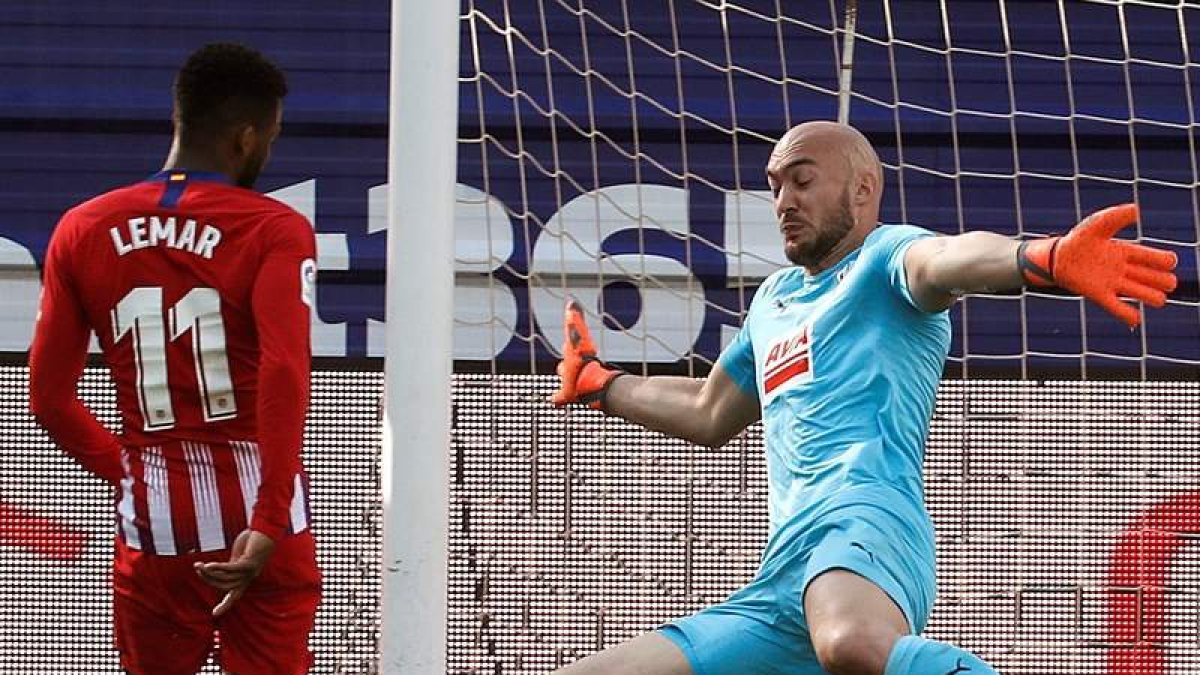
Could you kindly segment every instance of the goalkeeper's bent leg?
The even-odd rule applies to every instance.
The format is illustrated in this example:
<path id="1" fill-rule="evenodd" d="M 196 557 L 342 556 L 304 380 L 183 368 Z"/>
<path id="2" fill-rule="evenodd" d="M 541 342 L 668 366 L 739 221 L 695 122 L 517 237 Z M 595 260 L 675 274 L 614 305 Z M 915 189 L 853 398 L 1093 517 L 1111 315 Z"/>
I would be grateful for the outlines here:
<path id="1" fill-rule="evenodd" d="M 998 675 L 998 671 L 971 653 L 949 644 L 930 640 L 917 636 L 909 635 L 897 640 L 889 656 L 884 675 Z"/>

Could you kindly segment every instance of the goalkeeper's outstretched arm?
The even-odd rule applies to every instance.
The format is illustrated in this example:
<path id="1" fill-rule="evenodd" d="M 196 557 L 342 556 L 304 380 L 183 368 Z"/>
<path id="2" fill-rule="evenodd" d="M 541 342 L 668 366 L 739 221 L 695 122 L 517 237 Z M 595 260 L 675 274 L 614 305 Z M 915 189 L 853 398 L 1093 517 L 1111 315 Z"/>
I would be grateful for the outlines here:
<path id="1" fill-rule="evenodd" d="M 718 363 L 706 379 L 670 376 L 637 377 L 614 368 L 599 359 L 579 303 L 572 301 L 565 307 L 562 358 L 557 367 L 561 387 L 550 400 L 556 405 L 582 403 L 674 437 L 710 447 L 720 447 L 758 418 L 760 411 L 757 398 L 741 389 Z"/>
<path id="2" fill-rule="evenodd" d="M 918 240 L 911 245 L 905 255 L 905 272 L 909 289 L 914 301 L 923 309 L 930 312 L 940 311 L 952 305 L 959 296 L 971 293 L 999 291 L 1020 288 L 1023 284 L 1016 257 L 1020 242 L 991 232 L 975 231 L 956 236 L 936 237 Z"/>
<path id="3" fill-rule="evenodd" d="M 686 377 L 664 376 L 638 377 L 626 374 L 612 382 L 605 400 L 604 411 L 657 431 L 698 444 L 715 448 L 723 445 L 760 417 L 759 402 L 739 387 L 718 362 L 707 378 L 702 380 Z"/>
<path id="4" fill-rule="evenodd" d="M 910 292 L 917 304 L 927 311 L 938 311 L 950 306 L 958 296 L 969 293 L 1015 289 L 1024 286 L 1057 286 L 1090 299 L 1131 327 L 1141 322 L 1139 309 L 1122 301 L 1124 296 L 1159 308 L 1165 304 L 1166 294 L 1175 289 L 1177 281 L 1173 272 L 1177 258 L 1172 252 L 1114 239 L 1117 232 L 1138 219 L 1137 207 L 1130 203 L 1099 210 L 1075 226 L 1067 235 L 1022 242 L 988 232 L 971 232 L 957 236 L 923 239 L 911 245 L 905 255 L 905 272 Z"/>

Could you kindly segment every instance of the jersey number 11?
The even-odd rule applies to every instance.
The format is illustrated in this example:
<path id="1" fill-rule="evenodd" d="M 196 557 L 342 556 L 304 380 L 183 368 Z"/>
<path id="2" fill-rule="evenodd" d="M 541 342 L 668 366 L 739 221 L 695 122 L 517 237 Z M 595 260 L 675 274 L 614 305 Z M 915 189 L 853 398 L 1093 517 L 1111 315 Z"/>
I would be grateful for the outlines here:
<path id="1" fill-rule="evenodd" d="M 119 342 L 127 333 L 132 333 L 139 403 L 146 431 L 158 431 L 172 428 L 175 424 L 175 414 L 171 400 L 168 376 L 166 347 L 168 339 L 174 341 L 190 330 L 192 334 L 192 349 L 203 415 L 206 422 L 230 419 L 238 415 L 226 350 L 224 325 L 220 309 L 220 298 L 216 288 L 194 287 L 169 309 L 169 326 L 163 326 L 162 287 L 138 287 L 129 291 L 111 312 L 114 342 Z"/>

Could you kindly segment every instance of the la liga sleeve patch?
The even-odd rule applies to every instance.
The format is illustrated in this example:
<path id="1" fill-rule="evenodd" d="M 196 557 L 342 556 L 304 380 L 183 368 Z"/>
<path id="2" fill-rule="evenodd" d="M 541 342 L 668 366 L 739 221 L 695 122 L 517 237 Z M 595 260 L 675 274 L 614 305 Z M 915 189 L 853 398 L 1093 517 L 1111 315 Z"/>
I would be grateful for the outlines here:
<path id="1" fill-rule="evenodd" d="M 311 308 L 314 306 L 317 268 L 316 263 L 313 259 L 307 258 L 301 262 L 300 269 L 300 276 L 301 300 Z"/>

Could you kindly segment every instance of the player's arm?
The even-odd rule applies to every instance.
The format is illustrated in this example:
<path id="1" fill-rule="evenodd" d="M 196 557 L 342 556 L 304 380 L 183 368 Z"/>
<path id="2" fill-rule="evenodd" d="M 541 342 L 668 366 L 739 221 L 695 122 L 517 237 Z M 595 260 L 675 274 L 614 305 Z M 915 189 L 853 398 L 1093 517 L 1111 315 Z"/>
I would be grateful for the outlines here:
<path id="1" fill-rule="evenodd" d="M 212 611 L 213 616 L 223 615 L 240 598 L 265 565 L 288 526 L 296 476 L 300 470 L 304 423 L 309 401 L 311 365 L 310 314 L 315 278 L 315 241 L 310 225 L 296 215 L 279 222 L 254 282 L 251 303 L 259 345 L 257 420 L 261 468 L 261 480 L 249 527 L 235 538 L 228 562 L 195 562 L 195 571 L 209 584 L 226 594 Z"/>
<path id="2" fill-rule="evenodd" d="M 625 373 L 609 366 L 598 359 L 578 303 L 570 302 L 565 311 L 563 358 L 558 370 L 563 386 L 552 399 L 554 404 L 582 403 L 674 437 L 710 447 L 719 447 L 760 417 L 758 399 L 741 388 L 718 362 L 706 379 L 671 376 L 640 377 Z"/>
<path id="3" fill-rule="evenodd" d="M 43 288 L 29 358 L 29 401 L 31 413 L 56 443 L 87 470 L 115 486 L 125 476 L 121 460 L 121 444 L 78 399 L 76 391 L 78 381 L 84 369 L 91 330 L 86 320 L 83 307 L 70 281 L 68 215 L 55 230 L 49 245 L 43 270 Z"/>
<path id="4" fill-rule="evenodd" d="M 959 296 L 971 293 L 996 291 L 1020 288 L 1023 284 L 1016 257 L 1020 241 L 989 232 L 976 231 L 954 236 L 930 237 L 914 241 L 905 254 L 904 265 L 909 291 L 915 303 L 924 310 L 931 312 L 944 310 L 953 304 Z"/>
<path id="5" fill-rule="evenodd" d="M 760 407 L 757 399 L 743 391 L 718 362 L 706 379 L 671 376 L 642 377 L 627 375 L 614 379 L 605 398 L 604 411 L 659 432 L 697 444 L 715 448 L 722 446 L 760 417 Z"/>
<path id="6" fill-rule="evenodd" d="M 309 402 L 311 367 L 310 309 L 315 278 L 315 239 L 309 226 L 298 215 L 280 223 L 277 239 L 268 250 L 259 270 L 252 290 L 252 308 L 259 344 L 257 419 L 261 466 L 261 481 L 249 528 L 276 540 L 287 530 L 296 476 L 301 471 L 301 453 L 305 418 Z"/>
<path id="7" fill-rule="evenodd" d="M 1099 210 L 1074 227 L 1067 235 L 1022 242 L 988 232 L 973 232 L 951 237 L 927 238 L 914 242 L 905 253 L 904 265 L 909 290 L 916 304 L 927 311 L 939 311 L 951 305 L 957 296 L 968 293 L 1015 289 L 1024 286 L 1058 286 L 1090 299 L 1131 327 L 1141 322 L 1139 310 L 1121 301 L 1121 295 L 1161 308 L 1178 281 L 1173 273 L 1177 258 L 1173 253 L 1113 238 L 1120 230 L 1136 221 L 1139 212 L 1132 203 Z"/>

